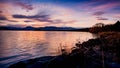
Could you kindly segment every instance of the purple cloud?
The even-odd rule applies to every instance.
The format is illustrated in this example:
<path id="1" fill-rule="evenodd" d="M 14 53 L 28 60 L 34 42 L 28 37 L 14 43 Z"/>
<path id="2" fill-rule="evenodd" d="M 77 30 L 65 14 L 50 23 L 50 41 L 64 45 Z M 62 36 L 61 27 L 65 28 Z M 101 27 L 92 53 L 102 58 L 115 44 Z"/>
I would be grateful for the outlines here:
<path id="1" fill-rule="evenodd" d="M 21 15 L 13 15 L 12 14 L 13 18 L 16 18 L 25 19 L 23 18 L 35 20 L 42 22 L 50 22 L 54 23 L 59 21 L 53 20 L 50 19 L 50 15 L 44 14 L 40 14 L 42 15 L 35 15 L 31 16 Z M 30 21 L 23 21 L 26 22 L 32 22 Z"/>
<path id="2" fill-rule="evenodd" d="M 112 9 L 116 7 L 119 7 L 120 5 L 120 3 L 118 2 L 114 2 L 112 3 L 102 4 L 97 6 L 92 9 L 97 10 L 101 10 Z"/>
<path id="3" fill-rule="evenodd" d="M 81 8 L 85 8 L 83 9 L 85 10 L 89 11 L 87 10 L 92 11 L 96 11 L 96 10 L 100 11 L 107 10 L 111 10 L 117 7 L 120 7 L 120 1 L 116 2 L 118 1 L 111 2 L 113 1 L 108 1 L 110 2 L 102 0 L 97 1 L 99 0 L 94 0 L 96 1 L 86 2 L 86 4 L 81 5 Z"/>
<path id="4" fill-rule="evenodd" d="M 19 21 L 13 20 L 8 20 L 6 21 L 13 22 L 17 22 Z"/>
<path id="5" fill-rule="evenodd" d="M 101 11 L 96 11 L 98 12 L 94 12 L 93 15 L 95 16 L 99 16 L 105 14 L 105 12 Z"/>
<path id="6" fill-rule="evenodd" d="M 7 20 L 7 18 L 1 15 L 0 16 L 0 20 Z"/>
<path id="7" fill-rule="evenodd" d="M 15 20 L 10 20 L 5 17 L 6 16 L 0 15 L 0 20 L 12 22 L 19 22 Z"/>
<path id="8" fill-rule="evenodd" d="M 7 24 L 7 26 L 16 27 L 25 27 L 27 25 L 23 24 Z"/>
<path id="9" fill-rule="evenodd" d="M 65 22 L 59 19 L 55 20 L 52 20 L 50 17 L 50 15 L 44 14 L 40 14 L 38 15 L 29 16 L 23 15 L 13 15 L 12 14 L 13 18 L 25 19 L 23 18 L 35 20 L 42 22 L 49 22 L 45 25 L 55 24 L 59 24 L 62 23 L 63 24 L 77 22 L 72 20 L 73 21 L 69 21 Z M 29 22 L 33 22 L 29 20 L 25 20 L 27 21 L 23 21 L 28 23 Z"/>
<path id="10" fill-rule="evenodd" d="M 54 21 L 49 19 L 51 18 L 35 18 L 37 19 L 33 19 L 41 22 L 52 22 Z"/>
<path id="11" fill-rule="evenodd" d="M 0 13 L 3 13 L 3 11 L 0 11 Z"/>
<path id="12" fill-rule="evenodd" d="M 34 21 L 27 20 L 23 22 L 30 23 L 28 22 L 32 22 Z"/>
<path id="13" fill-rule="evenodd" d="M 23 9 L 29 10 L 33 10 L 34 9 L 32 5 L 26 3 L 20 2 L 16 2 L 15 5 L 19 6 Z"/>
<path id="14" fill-rule="evenodd" d="M 13 15 L 12 14 L 13 18 L 25 19 L 23 18 L 35 20 L 42 22 L 52 22 L 52 23 L 56 22 L 50 19 L 50 15 L 44 14 L 40 14 L 38 15 L 29 16 L 23 15 Z M 23 21 L 26 22 L 32 22 L 30 21 Z"/>
<path id="15" fill-rule="evenodd" d="M 108 20 L 108 18 L 100 17 L 96 17 L 98 21 L 99 20 Z"/>
<path id="16" fill-rule="evenodd" d="M 48 18 L 50 16 L 48 15 L 35 15 L 31 16 L 21 15 L 12 15 L 14 19 L 15 18 L 26 18 L 30 19 L 37 18 Z"/>

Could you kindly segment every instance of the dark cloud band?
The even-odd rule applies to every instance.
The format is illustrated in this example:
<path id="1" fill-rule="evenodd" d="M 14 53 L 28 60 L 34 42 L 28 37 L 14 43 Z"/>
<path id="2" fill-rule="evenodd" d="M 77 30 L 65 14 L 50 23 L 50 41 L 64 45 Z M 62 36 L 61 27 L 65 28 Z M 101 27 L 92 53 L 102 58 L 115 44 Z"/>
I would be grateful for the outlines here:
<path id="1" fill-rule="evenodd" d="M 37 18 L 46 18 L 50 15 L 36 15 L 32 16 L 20 15 L 13 15 L 14 18 L 30 18 L 28 19 Z"/>
<path id="2" fill-rule="evenodd" d="M 95 16 L 99 16 L 105 14 L 105 12 L 101 11 L 96 11 L 98 12 L 94 12 L 93 15 Z"/>
<path id="3" fill-rule="evenodd" d="M 98 21 L 99 20 L 108 20 L 108 18 L 100 17 L 96 17 Z"/>
<path id="4" fill-rule="evenodd" d="M 7 20 L 7 18 L 3 16 L 0 16 L 0 20 Z"/>

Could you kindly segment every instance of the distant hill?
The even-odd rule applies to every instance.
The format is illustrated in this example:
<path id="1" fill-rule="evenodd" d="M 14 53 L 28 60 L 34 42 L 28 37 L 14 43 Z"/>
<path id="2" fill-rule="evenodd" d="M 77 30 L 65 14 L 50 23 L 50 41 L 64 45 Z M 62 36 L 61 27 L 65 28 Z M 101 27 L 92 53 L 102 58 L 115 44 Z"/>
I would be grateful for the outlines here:
<path id="1" fill-rule="evenodd" d="M 0 26 L 0 30 L 23 30 L 25 28 L 18 27 L 6 26 Z"/>
<path id="2" fill-rule="evenodd" d="M 53 26 L 39 27 L 37 28 L 29 26 L 22 28 L 24 27 L 19 27 L 5 26 L 0 26 L 0 30 L 29 30 L 42 31 L 88 31 L 88 27 L 87 29 L 85 28 L 80 28 L 66 27 L 57 27 Z"/>

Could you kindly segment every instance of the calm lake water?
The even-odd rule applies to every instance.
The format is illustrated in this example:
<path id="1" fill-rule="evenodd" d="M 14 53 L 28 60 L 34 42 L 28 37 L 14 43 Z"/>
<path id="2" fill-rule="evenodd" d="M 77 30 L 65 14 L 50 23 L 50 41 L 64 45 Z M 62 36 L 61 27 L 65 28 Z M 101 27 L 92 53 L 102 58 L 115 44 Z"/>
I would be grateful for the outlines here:
<path id="1" fill-rule="evenodd" d="M 76 42 L 81 41 L 79 42 L 87 41 L 89 39 L 94 38 L 96 37 L 92 34 L 87 32 L 73 32 L 57 31 L 0 31 L 0 67 L 6 66 L 14 63 L 19 61 L 28 59 L 33 58 L 44 56 L 52 56 L 60 54 L 59 49 L 60 49 L 60 45 L 65 48 L 69 50 L 67 51 L 71 50 L 72 47 L 74 47 Z"/>

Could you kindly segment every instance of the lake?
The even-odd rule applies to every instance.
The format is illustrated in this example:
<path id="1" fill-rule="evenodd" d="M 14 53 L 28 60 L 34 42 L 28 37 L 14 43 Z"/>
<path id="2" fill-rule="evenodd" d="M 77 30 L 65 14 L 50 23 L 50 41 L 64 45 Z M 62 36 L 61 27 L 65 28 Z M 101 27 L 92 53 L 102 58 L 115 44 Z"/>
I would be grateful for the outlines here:
<path id="1" fill-rule="evenodd" d="M 6 67 L 6 66 L 17 62 L 20 61 L 28 59 L 33 58 L 44 56 L 52 56 L 59 55 L 60 53 L 60 46 L 64 47 L 65 48 L 69 51 L 71 50 L 71 48 L 75 46 L 75 43 L 79 41 L 82 42 L 86 41 L 92 38 L 96 38 L 96 36 L 88 32 L 75 32 L 59 31 L 0 31 L 0 67 Z"/>

